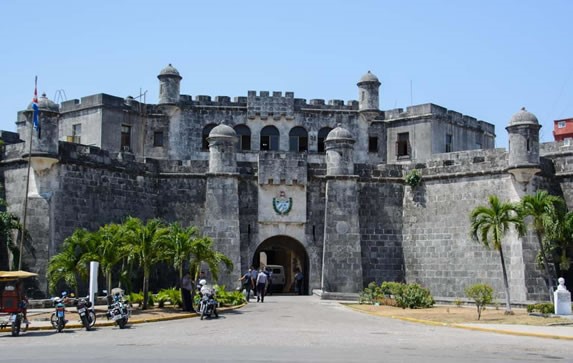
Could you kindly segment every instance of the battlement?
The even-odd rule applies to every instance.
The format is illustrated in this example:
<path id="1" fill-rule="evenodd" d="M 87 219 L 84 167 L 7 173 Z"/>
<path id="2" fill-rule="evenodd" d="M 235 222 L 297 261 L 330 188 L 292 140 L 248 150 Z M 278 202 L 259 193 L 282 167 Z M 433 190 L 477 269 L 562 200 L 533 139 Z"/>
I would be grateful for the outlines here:
<path id="1" fill-rule="evenodd" d="M 558 154 L 573 153 L 573 142 L 570 140 L 566 140 L 562 141 L 556 141 L 544 143 L 540 143 L 540 155 L 542 156 Z"/>
<path id="2" fill-rule="evenodd" d="M 428 116 L 435 116 L 448 119 L 452 122 L 463 126 L 472 127 L 478 127 L 493 134 L 495 130 L 495 126 L 487 122 L 479 120 L 473 117 L 465 115 L 455 111 L 447 109 L 441 106 L 430 103 L 417 105 L 407 107 L 405 112 L 402 108 L 399 108 L 383 111 L 384 119 L 388 121 L 396 121 L 404 119 Z"/>
<path id="3" fill-rule="evenodd" d="M 326 101 L 323 99 L 312 99 L 307 102 L 307 99 L 297 98 L 295 100 L 295 110 L 300 111 L 300 110 L 309 111 L 357 111 L 359 105 L 358 101 L 352 100 L 347 101 L 346 104 L 343 100 L 337 99 L 333 99 Z"/>
<path id="4" fill-rule="evenodd" d="M 472 150 L 431 155 L 433 158 L 422 163 L 413 164 L 404 170 L 404 174 L 411 169 L 421 169 L 423 177 L 459 177 L 465 175 L 474 174 L 503 173 L 507 167 L 508 157 L 506 150 L 502 148 L 490 149 Z"/>
<path id="5" fill-rule="evenodd" d="M 102 93 L 83 97 L 82 96 L 81 100 L 75 99 L 68 100 L 61 103 L 60 112 L 63 113 L 94 107 L 129 108 L 136 110 L 140 108 L 140 103 L 131 97 L 123 98 Z"/>

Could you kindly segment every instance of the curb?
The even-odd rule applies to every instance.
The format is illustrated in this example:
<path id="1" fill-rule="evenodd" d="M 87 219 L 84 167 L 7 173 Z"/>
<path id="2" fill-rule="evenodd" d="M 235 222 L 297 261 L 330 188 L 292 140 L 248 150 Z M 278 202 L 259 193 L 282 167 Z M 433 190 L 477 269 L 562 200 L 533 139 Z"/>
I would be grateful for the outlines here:
<path id="1" fill-rule="evenodd" d="M 519 336 L 523 336 L 543 338 L 563 340 L 569 340 L 573 341 L 573 337 L 567 336 L 547 334 L 543 333 L 523 332 L 511 330 L 507 330 L 492 328 L 478 327 L 470 326 L 466 324 L 460 324 L 456 323 L 454 324 L 438 322 L 426 320 L 407 317 L 391 315 L 392 316 L 381 316 L 371 312 L 361 310 L 349 305 L 342 305 L 358 312 L 382 318 L 388 318 L 410 322 L 434 326 L 438 326 L 462 329 L 485 332 L 496 333 Z"/>
<path id="2" fill-rule="evenodd" d="M 158 317 L 153 318 L 139 319 L 130 319 L 128 325 L 138 324 L 149 323 L 173 320 L 178 320 L 191 318 L 195 317 L 199 317 L 199 313 L 183 313 L 172 316 Z M 50 324 L 45 326 L 29 326 L 27 330 L 22 330 L 23 333 L 29 331 L 34 331 L 55 330 Z M 97 322 L 97 320 L 93 328 L 102 327 L 107 327 L 114 326 L 117 324 L 113 321 L 109 321 Z M 228 307 L 219 308 L 218 311 L 223 312 L 235 310 L 244 307 L 246 303 L 240 305 Z M 81 324 L 77 323 L 68 323 L 65 328 L 68 329 L 82 329 L 85 327 Z M 2 328 L 0 332 L 11 332 L 11 328 Z"/>

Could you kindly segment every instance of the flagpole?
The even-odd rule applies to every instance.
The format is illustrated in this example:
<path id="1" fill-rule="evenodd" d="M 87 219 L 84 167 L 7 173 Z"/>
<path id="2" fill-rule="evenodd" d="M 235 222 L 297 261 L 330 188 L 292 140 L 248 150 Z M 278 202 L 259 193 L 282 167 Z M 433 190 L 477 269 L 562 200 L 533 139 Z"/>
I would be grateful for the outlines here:
<path id="1" fill-rule="evenodd" d="M 19 250 L 19 257 L 18 270 L 21 270 L 22 266 L 23 247 L 24 239 L 26 232 L 27 206 L 28 202 L 29 186 L 31 167 L 32 143 L 33 138 L 34 124 L 34 118 L 30 124 L 29 145 L 28 155 L 27 162 L 28 161 L 26 182 L 25 195 L 23 209 L 23 213 L 22 228 L 20 237 Z M 33 103 L 36 103 L 37 107 L 37 75 L 35 81 L 35 87 Z M 34 113 L 38 112 L 34 107 Z"/>

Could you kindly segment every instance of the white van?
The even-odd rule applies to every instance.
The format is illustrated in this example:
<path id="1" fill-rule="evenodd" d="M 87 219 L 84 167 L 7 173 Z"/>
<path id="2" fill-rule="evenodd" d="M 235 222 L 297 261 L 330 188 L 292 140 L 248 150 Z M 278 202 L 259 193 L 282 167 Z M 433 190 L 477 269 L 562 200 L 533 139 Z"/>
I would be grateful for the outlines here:
<path id="1" fill-rule="evenodd" d="M 272 280 L 273 290 L 276 291 L 282 291 L 284 287 L 286 281 L 285 278 L 285 274 L 284 267 L 281 265 L 266 265 L 266 267 L 271 269 L 272 273 Z"/>

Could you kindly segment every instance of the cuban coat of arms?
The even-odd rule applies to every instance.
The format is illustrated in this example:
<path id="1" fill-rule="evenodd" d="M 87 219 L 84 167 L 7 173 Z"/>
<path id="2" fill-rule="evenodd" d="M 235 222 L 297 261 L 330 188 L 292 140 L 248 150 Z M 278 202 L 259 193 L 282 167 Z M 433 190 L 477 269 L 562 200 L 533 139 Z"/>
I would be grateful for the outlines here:
<path id="1" fill-rule="evenodd" d="M 292 197 L 287 197 L 285 192 L 284 191 L 280 191 L 279 195 L 272 200 L 273 206 L 273 208 L 277 214 L 282 215 L 287 215 L 290 211 L 292 207 Z"/>

